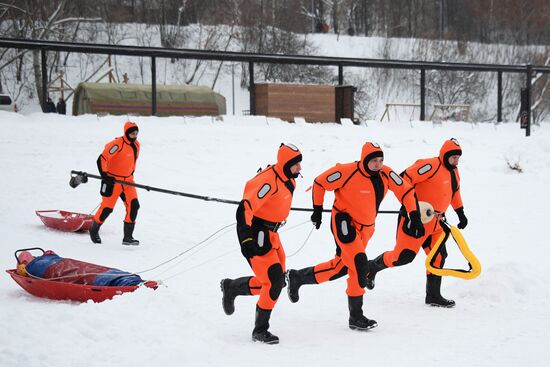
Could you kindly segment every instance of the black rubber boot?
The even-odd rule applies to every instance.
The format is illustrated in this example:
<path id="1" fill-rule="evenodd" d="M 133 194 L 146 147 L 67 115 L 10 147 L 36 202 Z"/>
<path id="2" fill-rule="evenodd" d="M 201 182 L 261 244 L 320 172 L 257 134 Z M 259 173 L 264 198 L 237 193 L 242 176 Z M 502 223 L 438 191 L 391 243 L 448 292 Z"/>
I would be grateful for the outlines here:
<path id="1" fill-rule="evenodd" d="M 446 299 L 442 296 L 440 292 L 442 277 L 432 274 L 428 274 L 427 277 L 426 290 L 426 294 L 425 303 L 432 306 L 438 307 L 451 308 L 456 305 L 454 300 Z"/>
<path id="2" fill-rule="evenodd" d="M 256 308 L 255 327 L 252 333 L 252 340 L 255 342 L 261 342 L 267 344 L 279 344 L 279 338 L 268 331 L 269 327 L 269 321 L 272 310 L 264 310 L 257 306 Z"/>
<path id="3" fill-rule="evenodd" d="M 348 305 L 350 314 L 349 321 L 349 328 L 353 330 L 364 331 L 369 330 L 378 326 L 377 321 L 369 319 L 364 316 L 362 308 L 363 304 L 363 296 L 358 296 L 354 297 L 348 296 Z"/>
<path id="4" fill-rule="evenodd" d="M 377 273 L 378 272 L 387 268 L 387 267 L 384 262 L 383 257 L 384 257 L 384 253 L 382 253 L 382 254 L 375 258 L 375 259 L 368 261 L 367 269 L 368 269 L 367 279 L 366 284 L 366 288 L 370 290 L 374 289 L 375 285 L 375 277 Z"/>
<path id="5" fill-rule="evenodd" d="M 97 244 L 101 244 L 101 238 L 99 235 L 99 230 L 101 226 L 101 224 L 99 224 L 94 220 L 92 225 L 89 231 L 90 237 L 92 242 Z"/>
<path id="6" fill-rule="evenodd" d="M 124 245 L 131 245 L 135 246 L 139 245 L 139 241 L 133 238 L 133 233 L 135 225 L 135 223 L 128 223 L 124 222 L 124 237 L 122 243 Z"/>
<path id="7" fill-rule="evenodd" d="M 235 309 L 234 302 L 236 297 L 240 295 L 251 295 L 248 283 L 251 277 L 242 277 L 234 280 L 226 278 L 221 280 L 220 285 L 222 293 L 222 306 L 224 311 L 226 315 L 230 315 L 234 313 Z"/>
<path id="8" fill-rule="evenodd" d="M 302 285 L 311 284 L 317 284 L 314 273 L 314 267 L 309 267 L 303 269 L 297 270 L 291 269 L 286 272 L 285 275 L 287 286 L 287 290 L 288 296 L 291 302 L 295 303 L 299 301 L 299 289 Z"/>

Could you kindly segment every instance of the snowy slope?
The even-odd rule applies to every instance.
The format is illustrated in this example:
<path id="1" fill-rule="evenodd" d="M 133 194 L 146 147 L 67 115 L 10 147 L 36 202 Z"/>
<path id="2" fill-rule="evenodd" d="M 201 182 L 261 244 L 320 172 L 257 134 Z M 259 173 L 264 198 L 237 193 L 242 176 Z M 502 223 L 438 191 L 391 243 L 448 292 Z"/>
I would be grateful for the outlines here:
<path id="1" fill-rule="evenodd" d="M 307 51 L 313 55 L 358 58 L 501 64 L 540 64 L 547 58 L 548 50 L 545 46 L 525 46 L 417 39 L 370 37 L 329 34 L 297 35 L 307 40 L 313 47 Z M 159 58 L 157 62 L 157 84 L 179 85 L 187 83 L 211 87 L 226 98 L 227 114 L 241 115 L 250 108 L 248 89 L 240 87 L 243 67 L 240 63 L 223 62 L 219 71 L 220 63 L 216 61 L 174 60 Z M 356 100 L 356 116 L 362 119 L 382 117 L 386 103 L 420 103 L 419 76 L 418 70 L 397 70 L 345 67 L 344 72 L 344 83 L 353 85 L 366 95 Z M 437 77 L 443 75 L 450 79 L 453 73 L 427 72 L 427 115 L 431 114 L 433 103 L 443 103 L 441 95 L 445 96 L 444 103 L 450 103 L 450 96 L 455 95 L 455 100 L 451 103 L 466 103 L 471 105 L 471 113 L 480 120 L 489 121 L 496 120 L 497 100 L 497 73 L 475 73 L 437 85 Z M 161 47 L 158 28 L 141 24 L 113 24 L 83 23 L 76 42 Z M 3 90 L 14 97 L 21 111 L 28 113 L 41 111 L 34 83 L 31 57 L 29 53 L 23 69 L 24 92 L 19 94 L 22 85 L 15 77 L 19 73 L 14 62 L 3 70 Z M 108 71 L 105 55 L 61 53 L 61 59 L 67 57 L 67 64 L 59 68 L 68 84 L 75 87 L 84 80 L 96 81 Z M 229 41 L 228 51 L 240 52 L 244 49 L 249 50 L 234 36 L 229 43 L 230 27 L 193 24 L 182 28 L 187 40 L 182 48 L 195 49 L 204 49 L 206 34 L 215 34 L 220 37 L 216 45 L 209 43 L 215 49 L 224 50 Z M 112 65 L 116 82 L 122 82 L 124 73 L 128 76 L 130 83 L 151 84 L 151 72 L 150 59 L 125 56 L 112 56 Z M 524 75 L 505 73 L 503 77 L 503 111 L 505 119 L 514 119 L 517 115 L 519 89 L 524 86 Z M 456 95 L 455 87 L 461 84 L 470 79 L 467 94 Z M 266 82 L 262 67 L 258 63 L 255 77 L 256 83 Z M 326 67 L 326 76 L 336 82 L 338 71 L 336 67 Z M 405 108 L 407 115 L 419 116 L 419 111 Z M 56 102 L 60 95 L 50 89 L 50 96 Z M 72 97 L 68 100 L 67 113 L 72 114 Z M 5 55 L 5 59 L 10 59 L 17 50 L 11 50 Z M 539 97 L 537 91 L 534 95 L 533 106 Z M 439 92 L 440 97 L 432 96 L 433 91 Z M 53 83 L 56 88 L 61 86 L 58 81 Z M 543 113 L 542 119 L 548 119 L 547 114 Z M 57 71 L 53 72 L 52 79 L 56 78 Z M 312 80 L 314 84 L 324 82 Z M 487 90 L 480 94 L 476 90 Z M 235 84 L 235 92 L 232 87 L 233 80 Z M 54 60 L 51 54 L 48 60 Z"/>
<path id="2" fill-rule="evenodd" d="M 246 180 L 261 166 L 274 162 L 276 149 L 282 141 L 297 144 L 304 154 L 303 173 L 294 196 L 294 206 L 310 206 L 310 193 L 306 191 L 316 175 L 337 162 L 357 160 L 364 140 L 379 141 L 385 151 L 385 163 L 399 172 L 416 159 L 436 155 L 443 140 L 455 136 L 465 149 L 461 162 L 462 192 L 470 225 L 462 232 L 484 268 L 478 280 L 444 279 L 443 294 L 458 301 L 456 309 L 436 309 L 424 306 L 424 253 L 406 267 L 386 270 L 377 277 L 377 288 L 365 296 L 366 316 L 377 319 L 379 327 L 365 334 L 348 330 L 345 279 L 303 288 L 300 303 L 291 304 L 284 293 L 273 314 L 271 328 L 282 340 L 277 347 L 251 343 L 255 297 L 238 298 L 235 314 L 229 317 L 222 312 L 219 279 L 251 274 L 239 252 L 234 227 L 172 264 L 142 275 L 146 278 L 165 281 L 157 291 L 142 289 L 100 304 L 47 301 L 27 294 L 6 275 L 0 277 L 0 366 L 26 365 L 31 366 L 167 366 L 210 365 L 214 366 L 347 365 L 354 363 L 367 365 L 482 366 L 539 366 L 550 357 L 546 335 L 550 325 L 547 259 L 550 253 L 544 229 L 550 221 L 547 188 L 550 183 L 550 125 L 536 126 L 530 139 L 514 124 L 488 124 L 446 123 L 434 127 L 431 123 L 371 123 L 367 126 L 343 126 L 332 124 L 287 124 L 272 118 L 226 116 L 223 122 L 204 118 L 138 118 L 142 151 L 135 178 L 137 182 L 176 190 L 239 200 Z M 86 234 L 68 234 L 45 229 L 33 212 L 38 209 L 62 209 L 90 213 L 99 202 L 99 183 L 93 180 L 73 190 L 68 186 L 69 172 L 72 168 L 96 173 L 95 160 L 106 142 L 122 133 L 123 118 L 86 116 L 76 117 L 36 114 L 24 116 L 0 112 L 1 232 L 0 263 L 5 270 L 16 266 L 12 253 L 19 248 L 37 246 L 57 251 L 60 255 L 139 272 L 183 252 L 221 228 L 234 222 L 235 206 L 139 191 L 141 207 L 135 235 L 143 244 L 136 248 L 121 247 L 123 206 L 120 202 L 102 229 L 103 245 L 93 245 Z M 289 268 L 309 266 L 333 257 L 334 245 L 326 214 L 320 231 L 314 231 L 304 249 L 286 261 Z M 308 213 L 292 213 L 281 235 L 287 254 L 293 253 L 302 245 L 312 226 L 308 222 Z M 394 246 L 396 216 L 380 214 L 376 232 L 366 251 L 370 258 Z M 389 192 L 381 209 L 396 209 L 399 205 Z M 519 161 L 524 173 L 509 170 L 505 160 Z M 450 264 L 464 265 L 456 249 L 450 253 Z M 449 220 L 456 224 L 456 216 L 450 210 Z"/>

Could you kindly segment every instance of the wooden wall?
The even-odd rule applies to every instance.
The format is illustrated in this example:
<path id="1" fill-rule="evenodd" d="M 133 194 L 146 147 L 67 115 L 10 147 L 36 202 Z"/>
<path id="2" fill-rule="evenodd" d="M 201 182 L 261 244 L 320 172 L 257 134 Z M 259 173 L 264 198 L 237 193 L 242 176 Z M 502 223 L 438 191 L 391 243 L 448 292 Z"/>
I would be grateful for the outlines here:
<path id="1" fill-rule="evenodd" d="M 308 122 L 336 122 L 335 86 L 311 85 L 287 84 L 255 84 L 255 111 L 256 115 L 262 115 L 280 118 L 284 120 L 293 122 L 295 117 L 302 117 Z"/>

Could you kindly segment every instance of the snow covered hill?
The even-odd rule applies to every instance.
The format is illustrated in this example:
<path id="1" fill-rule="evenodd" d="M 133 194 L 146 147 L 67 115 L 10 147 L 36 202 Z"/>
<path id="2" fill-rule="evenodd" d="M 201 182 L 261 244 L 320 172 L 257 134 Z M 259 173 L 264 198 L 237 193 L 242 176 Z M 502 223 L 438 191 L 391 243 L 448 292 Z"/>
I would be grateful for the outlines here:
<path id="1" fill-rule="evenodd" d="M 312 46 L 296 53 L 323 56 L 358 58 L 523 65 L 548 63 L 548 46 L 525 46 L 417 39 L 350 36 L 331 34 L 297 35 L 298 43 L 306 42 Z M 211 87 L 226 98 L 228 114 L 241 115 L 250 108 L 249 89 L 240 82 L 248 81 L 247 64 L 198 60 L 175 60 L 160 58 L 156 61 L 157 83 L 171 85 L 193 84 Z M 383 115 L 386 103 L 420 103 L 420 74 L 418 70 L 409 70 L 344 67 L 344 83 L 358 88 L 355 103 L 355 116 L 363 120 L 379 118 Z M 426 115 L 431 115 L 435 103 L 470 104 L 470 114 L 474 121 L 495 121 L 497 110 L 497 73 L 476 73 L 428 71 L 426 75 Z M 48 95 L 56 102 L 61 95 L 53 89 L 62 87 L 58 72 L 62 72 L 66 83 L 74 88 L 82 81 L 96 81 L 111 70 L 117 83 L 121 83 L 127 76 L 130 83 L 151 84 L 151 67 L 149 58 L 112 56 L 109 68 L 106 55 L 62 53 L 58 57 L 65 62 L 51 68 L 52 89 Z M 114 24 L 93 22 L 81 24 L 76 42 L 104 44 L 161 47 L 158 27 L 135 23 Z M 241 36 L 233 34 L 245 30 L 221 25 L 208 26 L 193 24 L 180 29 L 186 41 L 178 47 L 192 49 L 214 49 L 241 52 L 252 52 L 251 45 L 244 44 Z M 5 93 L 11 94 L 22 113 L 30 113 L 40 111 L 35 83 L 32 55 L 28 53 L 22 56 L 25 61 L 22 65 L 14 62 L 2 70 L 2 84 Z M 517 120 L 520 90 L 525 84 L 525 76 L 520 73 L 503 73 L 503 120 Z M 541 73 L 533 81 L 534 121 L 548 121 L 545 95 L 540 93 L 548 83 Z M 255 83 L 287 81 L 286 76 L 265 71 L 266 64 L 256 64 Z M 337 83 L 338 73 L 337 67 L 325 67 L 322 78 L 311 78 L 307 83 L 331 85 Z M 404 118 L 418 118 L 420 114 L 418 108 L 405 108 Z M 72 114 L 72 92 L 67 92 L 67 113 Z M 16 59 L 18 50 L 9 50 L 3 60 Z M 48 57 L 49 63 L 56 59 L 52 52 Z"/>
<path id="2" fill-rule="evenodd" d="M 165 281 L 158 290 L 141 289 L 100 304 L 47 301 L 27 294 L 5 274 L 0 280 L 0 366 L 282 366 L 386 365 L 439 366 L 541 366 L 550 356 L 546 334 L 550 327 L 549 248 L 544 230 L 550 221 L 548 188 L 550 184 L 550 125 L 536 126 L 528 139 L 516 124 L 423 123 L 368 122 L 368 126 L 344 126 L 333 124 L 288 124 L 273 118 L 225 116 L 223 122 L 204 118 L 137 118 L 142 149 L 135 177 L 136 182 L 193 193 L 239 200 L 245 183 L 261 167 L 273 162 L 280 142 L 292 142 L 303 150 L 303 176 L 294 195 L 294 206 L 310 206 L 311 194 L 306 191 L 316 175 L 336 163 L 357 160 L 365 140 L 379 141 L 385 152 L 385 163 L 399 172 L 418 158 L 435 156 L 445 138 L 456 137 L 465 151 L 460 163 L 462 191 L 469 226 L 462 232 L 484 268 L 480 277 L 472 281 L 444 278 L 443 294 L 457 301 L 455 309 L 436 309 L 424 306 L 424 253 L 408 266 L 385 271 L 377 277 L 377 287 L 365 296 L 366 315 L 377 320 L 380 327 L 366 333 L 349 331 L 344 279 L 302 289 L 300 303 L 291 304 L 284 293 L 273 313 L 271 330 L 282 339 L 278 346 L 258 345 L 250 341 L 256 297 L 237 298 L 235 315 L 227 317 L 221 309 L 220 279 L 252 274 L 239 251 L 233 227 L 169 265 L 141 275 L 145 278 Z M 106 142 L 122 133 L 123 117 L 68 116 L 32 114 L 26 116 L 0 112 L 1 232 L 0 263 L 5 270 L 15 267 L 14 250 L 36 246 L 57 251 L 60 255 L 137 272 L 156 265 L 188 249 L 221 228 L 234 222 L 236 206 L 139 191 L 140 209 L 135 235 L 143 244 L 133 249 L 121 246 L 124 207 L 120 202 L 102 229 L 103 245 L 93 245 L 86 234 L 64 233 L 46 229 L 33 212 L 40 209 L 60 209 L 89 213 L 99 204 L 99 182 L 94 180 L 73 190 L 68 184 L 71 168 L 96 173 L 96 159 Z M 335 250 L 326 215 L 321 230 L 315 231 L 303 249 L 286 261 L 289 268 L 305 267 L 331 258 Z M 292 213 L 281 235 L 287 254 L 293 254 L 303 243 L 311 229 L 308 213 Z M 370 258 L 394 246 L 396 216 L 380 214 L 367 253 Z M 450 245 L 449 265 L 465 266 L 459 252 Z M 380 209 L 398 209 L 397 201 L 389 192 Z M 522 173 L 509 169 L 507 161 L 524 169 Z M 451 210 L 448 219 L 456 224 L 456 217 Z"/>

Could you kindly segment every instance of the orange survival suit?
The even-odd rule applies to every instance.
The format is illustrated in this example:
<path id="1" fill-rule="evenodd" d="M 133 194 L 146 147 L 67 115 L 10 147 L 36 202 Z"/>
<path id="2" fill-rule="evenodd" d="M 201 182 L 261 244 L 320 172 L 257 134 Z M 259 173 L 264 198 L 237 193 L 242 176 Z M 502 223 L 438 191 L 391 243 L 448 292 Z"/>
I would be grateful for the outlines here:
<path id="1" fill-rule="evenodd" d="M 411 212 L 418 212 L 413 188 L 388 166 L 382 165 L 380 171 L 371 171 L 368 166 L 369 161 L 379 157 L 383 158 L 383 153 L 377 143 L 366 142 L 363 147 L 360 161 L 346 164 L 338 164 L 319 175 L 314 181 L 313 194 L 314 213 L 311 220 L 319 227 L 325 191 L 335 191 L 335 198 L 332 209 L 331 228 L 337 246 L 335 258 L 312 267 L 287 271 L 288 294 L 292 302 L 298 302 L 298 290 L 301 285 L 321 283 L 348 275 L 346 292 L 348 296 L 350 311 L 350 328 L 364 330 L 376 326 L 376 322 L 364 318 L 362 311 L 362 302 L 367 272 L 367 264 L 366 247 L 375 230 L 375 222 L 379 207 L 388 190 L 393 191 L 398 200 Z"/>
<path id="2" fill-rule="evenodd" d="M 407 229 L 408 220 L 401 210 L 397 227 L 396 244 L 393 250 L 385 252 L 369 263 L 369 273 L 368 288 L 374 288 L 374 278 L 377 272 L 388 267 L 401 266 L 412 262 L 421 246 L 427 255 L 443 231 L 440 222 L 441 217 L 451 205 L 458 215 L 460 220 L 459 226 L 460 230 L 466 226 L 467 220 L 464 214 L 460 188 L 460 178 L 457 166 L 451 166 L 448 159 L 452 156 L 458 156 L 462 155 L 462 149 L 456 139 L 448 139 L 442 146 L 438 157 L 418 160 L 401 174 L 413 186 L 418 200 L 430 203 L 439 215 L 435 215 L 432 220 L 424 224 L 425 234 L 418 239 L 407 235 Z M 441 277 L 437 277 L 428 273 L 427 290 L 427 295 L 432 294 L 428 299 L 436 299 L 445 304 L 433 304 L 439 306 L 450 307 L 454 306 L 454 301 L 442 298 L 440 294 Z M 434 266 L 441 268 L 444 264 L 447 255 L 443 244 L 442 251 L 435 257 Z"/>
<path id="3" fill-rule="evenodd" d="M 94 221 L 98 230 L 100 226 L 112 212 L 118 198 L 122 199 L 126 208 L 126 215 L 124 220 L 125 226 L 125 238 L 130 227 L 132 231 L 140 207 L 135 187 L 115 183 L 114 180 L 124 181 L 132 183 L 134 182 L 133 176 L 140 150 L 140 145 L 137 139 L 134 140 L 129 137 L 131 133 L 138 130 L 137 124 L 131 122 L 126 122 L 124 126 L 124 135 L 113 140 L 107 144 L 97 161 L 98 169 L 102 178 L 101 187 L 102 202 L 94 217 Z M 92 241 L 96 242 L 93 237 Z"/>
<path id="4" fill-rule="evenodd" d="M 291 167 L 301 162 L 302 156 L 298 148 L 290 144 L 281 144 L 278 150 L 277 163 L 262 170 L 253 178 L 246 183 L 242 200 L 236 212 L 237 226 L 237 233 L 242 253 L 254 272 L 254 276 L 222 280 L 223 302 L 224 311 L 227 315 L 234 313 L 234 298 L 239 295 L 259 295 L 257 307 L 255 328 L 253 332 L 253 339 L 258 341 L 267 342 L 275 337 L 267 331 L 268 327 L 269 316 L 277 301 L 284 284 L 284 273 L 286 265 L 286 256 L 277 231 L 289 215 L 297 174 L 291 173 Z"/>

